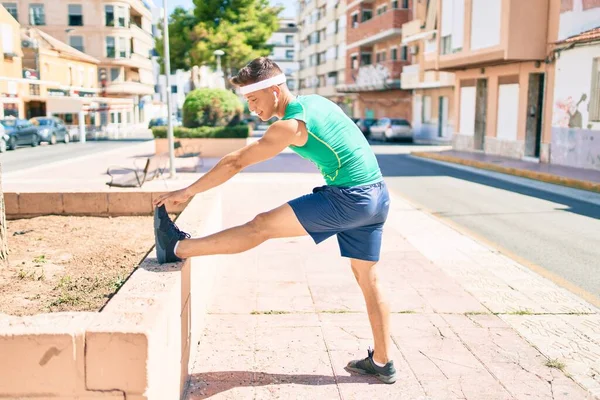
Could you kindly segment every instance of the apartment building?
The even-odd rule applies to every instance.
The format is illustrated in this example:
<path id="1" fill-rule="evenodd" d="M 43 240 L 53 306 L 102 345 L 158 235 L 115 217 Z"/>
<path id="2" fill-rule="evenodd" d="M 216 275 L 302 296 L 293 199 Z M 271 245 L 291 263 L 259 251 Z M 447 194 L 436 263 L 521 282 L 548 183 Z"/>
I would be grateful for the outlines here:
<path id="1" fill-rule="evenodd" d="M 401 26 L 411 20 L 414 0 L 355 0 L 347 5 L 346 58 L 346 67 L 345 80 L 337 89 L 342 92 L 354 94 L 353 110 L 356 117 L 375 118 L 386 117 L 412 119 L 411 90 L 403 90 L 401 83 L 401 74 L 404 66 L 410 65 L 411 57 L 408 46 L 402 44 Z"/>
<path id="2" fill-rule="evenodd" d="M 292 92 L 296 92 L 298 88 L 297 75 L 299 69 L 299 65 L 297 57 L 298 53 L 298 36 L 299 30 L 295 19 L 284 18 L 280 20 L 280 28 L 275 32 L 269 40 L 268 44 L 273 45 L 273 49 L 270 58 L 278 64 L 287 77 L 287 85 Z"/>
<path id="3" fill-rule="evenodd" d="M 437 71 L 435 62 L 437 49 L 438 23 L 437 0 L 414 0 L 412 20 L 402 25 L 402 44 L 407 46 L 412 57 L 412 64 L 403 67 L 401 75 L 401 88 L 412 90 L 412 122 L 414 141 L 422 143 L 448 143 L 452 141 L 454 121 L 454 74 L 450 72 Z"/>
<path id="4" fill-rule="evenodd" d="M 120 112 L 115 113 L 116 121 L 111 121 L 110 113 L 101 113 L 102 125 L 112 122 L 123 123 L 134 123 L 143 122 L 147 119 L 143 111 L 143 104 L 146 100 L 150 101 L 154 90 L 154 82 L 150 57 L 154 44 L 152 36 L 152 16 L 149 5 L 141 0 L 122 0 L 111 2 L 100 0 L 3 0 L 2 5 L 25 27 L 35 27 L 74 48 L 99 60 L 97 81 L 98 80 L 101 97 L 128 98 L 133 101 L 133 109 L 122 117 Z M 110 108 L 110 103 L 103 106 Z"/>
<path id="5" fill-rule="evenodd" d="M 20 30 L 20 25 L 6 9 L 0 5 L 0 119 L 7 117 L 18 117 L 24 114 L 23 103 L 20 98 L 19 93 L 19 82 L 22 78 L 22 58 L 23 54 L 21 49 Z"/>
<path id="6" fill-rule="evenodd" d="M 347 113 L 351 113 L 346 94 L 337 90 L 337 86 L 345 82 L 346 58 L 346 26 L 347 22 L 346 9 L 346 0 L 300 0 L 298 25 L 299 29 L 299 70 L 298 74 L 299 84 L 299 95 L 318 94 L 328 98 L 342 107 Z"/>
<path id="7" fill-rule="evenodd" d="M 36 28 L 21 28 L 17 21 L 0 4 L 0 30 L 2 41 L 0 53 L 0 118 L 11 117 L 29 118 L 50 115 L 60 117 L 69 125 L 98 125 L 102 114 L 106 112 L 113 120 L 126 119 L 126 112 L 134 110 L 132 99 L 99 97 L 98 80 L 98 65 L 100 61 L 71 47 Z"/>

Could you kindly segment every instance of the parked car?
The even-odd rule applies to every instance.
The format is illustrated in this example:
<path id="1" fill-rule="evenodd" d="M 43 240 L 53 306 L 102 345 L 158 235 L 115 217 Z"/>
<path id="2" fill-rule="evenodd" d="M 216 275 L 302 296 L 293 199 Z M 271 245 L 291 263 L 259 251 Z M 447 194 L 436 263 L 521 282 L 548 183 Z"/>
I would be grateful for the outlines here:
<path id="1" fill-rule="evenodd" d="M 354 121 L 357 125 L 363 134 L 364 136 L 369 137 L 371 133 L 370 129 L 377 121 L 377 119 L 371 118 L 355 118 Z"/>
<path id="2" fill-rule="evenodd" d="M 3 153 L 7 151 L 7 144 L 8 136 L 5 133 L 5 131 L 4 127 L 0 122 L 0 153 Z M 5 139 L 5 134 L 6 136 L 6 138 Z"/>
<path id="3" fill-rule="evenodd" d="M 377 123 L 370 128 L 371 134 L 371 138 L 389 141 L 399 139 L 413 139 L 413 133 L 412 128 L 408 120 L 403 119 L 380 118 Z"/>
<path id="4" fill-rule="evenodd" d="M 160 118 L 155 118 L 151 120 L 150 121 L 148 127 L 150 129 L 153 127 L 166 127 L 168 123 L 167 118 L 165 117 L 158 117 Z M 172 118 L 172 122 L 174 127 L 181 126 L 183 125 L 182 119 L 178 117 L 174 116 Z"/>
<path id="5" fill-rule="evenodd" d="M 3 139 L 5 142 L 8 150 L 14 150 L 16 147 L 24 145 L 29 145 L 34 147 L 39 145 L 40 141 L 40 137 L 38 136 L 37 129 L 32 123 L 24 119 L 9 118 L 0 120 L 0 124 L 4 127 L 4 132 Z"/>
<path id="6" fill-rule="evenodd" d="M 50 143 L 48 144 L 53 145 L 60 141 L 66 144 L 70 143 L 71 137 L 64 122 L 60 119 L 55 117 L 34 117 L 29 120 L 37 129 L 37 133 L 40 139 L 40 141 Z"/>

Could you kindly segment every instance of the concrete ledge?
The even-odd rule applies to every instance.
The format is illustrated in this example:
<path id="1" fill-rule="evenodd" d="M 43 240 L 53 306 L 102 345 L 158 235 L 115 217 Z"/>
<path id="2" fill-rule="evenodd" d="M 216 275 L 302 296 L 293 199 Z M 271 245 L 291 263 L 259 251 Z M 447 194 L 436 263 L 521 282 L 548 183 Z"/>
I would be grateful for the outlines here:
<path id="1" fill-rule="evenodd" d="M 113 191 L 115 192 L 82 192 L 60 193 L 5 193 L 6 215 L 8 219 L 28 218 L 47 215 L 110 216 L 152 215 L 153 211 L 152 201 L 165 191 L 157 192 L 129 191 L 125 192 Z M 170 207 L 169 211 L 178 214 L 182 212 L 189 203 Z"/>
<path id="2" fill-rule="evenodd" d="M 184 148 L 188 146 L 196 151 L 200 151 L 203 157 L 215 157 L 220 158 L 232 152 L 240 149 L 247 145 L 248 141 L 246 138 L 242 138 L 238 139 L 234 138 L 175 138 L 175 140 L 180 142 Z M 168 152 L 168 139 L 155 139 L 155 148 L 156 154 L 163 154 Z"/>
<path id="3" fill-rule="evenodd" d="M 412 152 L 411 154 L 418 157 L 453 163 L 472 167 L 517 176 L 578 189 L 600 193 L 600 184 L 598 183 L 571 178 L 540 172 L 523 169 L 502 166 L 475 160 L 466 159 L 433 152 Z"/>
<path id="4" fill-rule="evenodd" d="M 38 399 L 42 398 L 79 399 L 129 399 L 146 400 L 178 399 L 185 389 L 190 369 L 190 350 L 201 335 L 219 257 L 192 258 L 180 263 L 158 265 L 153 249 L 118 292 L 99 313 L 85 312 L 42 314 L 26 317 L 18 317 L 0 314 L 0 399 Z M 196 196 L 178 218 L 177 225 L 195 235 L 207 235 L 221 229 L 222 218 L 220 192 L 215 192 Z M 100 197 L 93 197 L 92 204 L 97 207 Z M 26 197 L 26 201 L 39 200 L 39 196 Z"/>

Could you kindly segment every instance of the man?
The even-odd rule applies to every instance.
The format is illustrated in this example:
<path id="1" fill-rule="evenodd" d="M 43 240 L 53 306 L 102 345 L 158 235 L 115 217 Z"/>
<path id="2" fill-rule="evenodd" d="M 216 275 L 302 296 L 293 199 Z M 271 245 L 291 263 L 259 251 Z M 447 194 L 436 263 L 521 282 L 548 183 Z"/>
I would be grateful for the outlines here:
<path id="1" fill-rule="evenodd" d="M 207 173 L 187 188 L 162 195 L 155 202 L 157 209 L 155 216 L 156 248 L 159 262 L 171 262 L 195 256 L 239 253 L 253 248 L 270 239 L 310 235 L 317 244 L 337 234 L 341 255 L 351 259 L 351 267 L 364 295 L 375 343 L 374 351 L 369 350 L 367 358 L 350 362 L 346 368 L 357 373 L 374 375 L 384 383 L 393 383 L 397 380 L 394 365 L 390 358 L 389 309 L 383 298 L 376 279 L 375 267 L 380 255 L 382 229 L 389 210 L 389 196 L 375 156 L 361 131 L 339 107 L 327 99 L 316 95 L 294 97 L 287 88 L 285 76 L 277 65 L 267 58 L 258 58 L 248 64 L 231 81 L 247 99 L 250 109 L 265 121 L 277 116 L 280 120 L 272 124 L 261 139 L 224 157 Z M 168 202 L 178 204 L 185 202 L 193 195 L 207 191 L 225 182 L 248 166 L 273 158 L 287 147 L 315 163 L 326 180 L 327 186 L 315 188 L 313 193 L 293 200 L 268 212 L 260 214 L 248 223 L 205 237 L 192 239 L 173 224 L 165 211 L 164 204 Z"/>

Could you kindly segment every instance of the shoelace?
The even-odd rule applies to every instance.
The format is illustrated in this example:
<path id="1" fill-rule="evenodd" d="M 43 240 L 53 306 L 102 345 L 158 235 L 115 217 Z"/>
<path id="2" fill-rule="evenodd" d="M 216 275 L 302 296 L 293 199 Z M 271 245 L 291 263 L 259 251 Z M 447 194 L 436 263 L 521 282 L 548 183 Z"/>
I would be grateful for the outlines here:
<path id="1" fill-rule="evenodd" d="M 174 222 L 170 221 L 170 228 L 172 232 L 173 232 L 178 236 L 179 240 L 187 239 L 191 238 L 191 235 L 187 233 L 180 230 Z"/>

